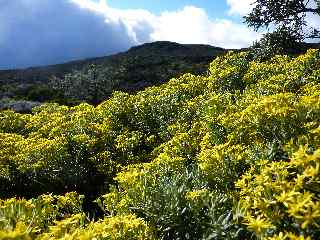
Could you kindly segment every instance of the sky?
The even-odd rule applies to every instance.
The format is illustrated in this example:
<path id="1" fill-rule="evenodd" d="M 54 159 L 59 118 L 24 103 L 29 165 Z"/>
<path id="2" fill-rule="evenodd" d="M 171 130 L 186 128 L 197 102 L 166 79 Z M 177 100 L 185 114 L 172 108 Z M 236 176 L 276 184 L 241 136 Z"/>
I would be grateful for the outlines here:
<path id="1" fill-rule="evenodd" d="M 72 60 L 109 55 L 119 52 L 128 50 L 130 47 L 148 42 L 159 41 L 172 41 L 180 43 L 205 44 L 227 48 L 237 48 L 246 47 L 261 37 L 261 33 L 257 33 L 243 24 L 243 16 L 251 11 L 253 0 L 107 0 L 0 0 L 0 69 L 9 69 L 60 63 Z M 315 20 L 313 24 L 320 24 L 319 20 Z"/>
<path id="2" fill-rule="evenodd" d="M 108 4 L 112 7 L 125 10 L 126 9 L 145 9 L 155 14 L 160 14 L 165 11 L 173 11 L 184 8 L 186 6 L 193 6 L 205 9 L 209 16 L 213 18 L 224 17 L 225 14 L 228 8 L 227 2 L 223 0 L 188 0 L 152 0 L 154 1 L 138 0 L 133 1 L 131 0 L 121 0 L 123 1 L 115 0 L 108 0 Z"/>

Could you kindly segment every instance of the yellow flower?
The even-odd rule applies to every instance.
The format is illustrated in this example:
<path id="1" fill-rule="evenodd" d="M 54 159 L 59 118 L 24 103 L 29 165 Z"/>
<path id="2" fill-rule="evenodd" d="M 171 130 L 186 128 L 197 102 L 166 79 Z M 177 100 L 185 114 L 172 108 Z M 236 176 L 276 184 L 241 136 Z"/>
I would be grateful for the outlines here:
<path id="1" fill-rule="evenodd" d="M 259 235 L 262 234 L 269 229 L 274 227 L 271 222 L 270 222 L 264 217 L 260 215 L 259 214 L 256 218 L 251 216 L 246 216 L 245 218 L 247 221 L 247 223 L 245 223 L 248 227 L 249 230 L 253 231 Z"/>
<path id="2" fill-rule="evenodd" d="M 194 190 L 186 193 L 186 199 L 190 201 L 194 201 L 199 199 L 199 198 L 209 192 L 208 191 L 207 189 L 200 189 L 198 190 Z"/>
<path id="3" fill-rule="evenodd" d="M 268 240 L 287 240 L 288 238 L 288 234 L 286 233 L 281 232 L 277 235 L 275 235 L 271 237 L 268 237 Z"/>

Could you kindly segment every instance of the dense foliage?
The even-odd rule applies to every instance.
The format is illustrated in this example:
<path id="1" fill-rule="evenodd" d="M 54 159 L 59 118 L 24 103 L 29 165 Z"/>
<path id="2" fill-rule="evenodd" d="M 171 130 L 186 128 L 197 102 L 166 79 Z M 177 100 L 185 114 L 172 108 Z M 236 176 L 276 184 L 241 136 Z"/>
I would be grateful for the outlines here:
<path id="1" fill-rule="evenodd" d="M 206 77 L 187 74 L 156 87 L 151 87 L 132 95 L 121 92 L 114 92 L 111 98 L 96 107 L 86 104 L 70 107 L 48 104 L 33 109 L 33 114 L 21 114 L 10 111 L 0 111 L 0 198 L 0 239 L 207 239 L 315 239 L 319 238 L 320 207 L 320 51 L 310 50 L 306 54 L 295 58 L 277 56 L 266 62 L 250 61 L 247 53 L 230 53 L 213 61 Z"/>

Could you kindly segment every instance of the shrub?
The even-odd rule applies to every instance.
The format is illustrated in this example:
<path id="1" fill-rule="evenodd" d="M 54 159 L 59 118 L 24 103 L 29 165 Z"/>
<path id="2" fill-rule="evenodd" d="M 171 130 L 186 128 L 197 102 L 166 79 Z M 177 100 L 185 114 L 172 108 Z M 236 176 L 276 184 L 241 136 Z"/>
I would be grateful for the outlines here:
<path id="1" fill-rule="evenodd" d="M 33 239 L 40 234 L 48 229 L 51 224 L 56 220 L 67 217 L 73 214 L 82 213 L 82 208 L 83 196 L 73 192 L 65 194 L 65 196 L 43 195 L 40 196 L 36 199 L 31 199 L 29 200 L 13 198 L 0 201 L 0 234 L 3 238 L 1 239 Z"/>
<path id="2" fill-rule="evenodd" d="M 292 236 L 299 236 L 303 239 L 315 239 L 319 236 L 320 212 L 320 201 L 319 196 L 320 190 L 319 185 L 320 175 L 319 171 L 320 161 L 320 149 L 310 154 L 306 148 L 302 148 L 294 153 L 292 158 L 287 162 L 272 162 L 262 161 L 254 167 L 237 182 L 237 185 L 240 189 L 240 205 L 243 210 L 243 223 L 260 238 L 274 237 L 274 239 L 280 239 L 280 235 L 284 239 L 292 239 Z"/>

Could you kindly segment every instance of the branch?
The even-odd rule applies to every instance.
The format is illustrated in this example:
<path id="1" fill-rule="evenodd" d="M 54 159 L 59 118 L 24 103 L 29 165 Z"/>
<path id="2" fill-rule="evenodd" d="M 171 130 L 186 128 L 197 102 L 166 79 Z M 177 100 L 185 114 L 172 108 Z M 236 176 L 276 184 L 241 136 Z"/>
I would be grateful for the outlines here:
<path id="1" fill-rule="evenodd" d="M 305 8 L 301 11 L 299 12 L 303 13 L 301 12 L 311 13 L 315 13 L 320 14 L 320 8 L 315 8 L 317 9 L 311 8 Z"/>
<path id="2" fill-rule="evenodd" d="M 305 38 L 310 39 L 320 39 L 320 36 L 314 36 L 310 35 L 312 36 L 308 36 Z"/>

